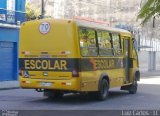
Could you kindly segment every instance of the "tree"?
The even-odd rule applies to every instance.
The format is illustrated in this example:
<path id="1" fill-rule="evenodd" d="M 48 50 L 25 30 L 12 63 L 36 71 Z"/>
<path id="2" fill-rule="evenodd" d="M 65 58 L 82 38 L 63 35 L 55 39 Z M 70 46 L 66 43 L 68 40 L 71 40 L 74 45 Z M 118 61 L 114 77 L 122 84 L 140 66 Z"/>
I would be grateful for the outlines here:
<path id="1" fill-rule="evenodd" d="M 141 9 L 137 17 L 138 19 L 142 19 L 142 25 L 144 25 L 147 21 L 153 17 L 153 28 L 154 26 L 154 21 L 156 16 L 159 16 L 160 12 L 160 0 L 147 0 L 147 1 Z"/>
<path id="2" fill-rule="evenodd" d="M 26 19 L 27 21 L 36 19 L 39 15 L 40 17 L 40 10 L 38 10 L 32 6 L 28 1 L 26 4 Z"/>

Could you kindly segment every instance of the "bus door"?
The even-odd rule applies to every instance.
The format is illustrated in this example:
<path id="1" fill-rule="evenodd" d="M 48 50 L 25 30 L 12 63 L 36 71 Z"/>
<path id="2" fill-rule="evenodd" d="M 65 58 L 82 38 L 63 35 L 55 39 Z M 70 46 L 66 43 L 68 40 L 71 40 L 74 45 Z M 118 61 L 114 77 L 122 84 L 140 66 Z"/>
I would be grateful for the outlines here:
<path id="1" fill-rule="evenodd" d="M 129 38 L 126 38 L 125 36 L 124 40 L 124 44 L 123 42 L 124 46 L 124 64 L 125 68 L 124 66 L 125 70 L 125 81 L 126 83 L 130 81 L 129 76 L 130 75 L 129 72 L 129 54 L 130 56 L 129 50 L 130 52 L 129 46 L 130 48 L 129 43 Z"/>

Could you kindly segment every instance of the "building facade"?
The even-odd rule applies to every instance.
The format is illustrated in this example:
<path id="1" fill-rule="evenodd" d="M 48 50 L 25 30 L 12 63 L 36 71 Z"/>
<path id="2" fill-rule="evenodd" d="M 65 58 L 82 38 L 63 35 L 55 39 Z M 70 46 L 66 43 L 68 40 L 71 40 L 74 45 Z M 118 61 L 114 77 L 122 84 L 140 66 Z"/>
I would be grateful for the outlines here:
<path id="1" fill-rule="evenodd" d="M 73 18 L 76 16 L 85 17 L 83 18 L 88 18 L 110 22 L 110 25 L 114 27 L 126 29 L 131 31 L 134 33 L 134 37 L 137 39 L 138 45 L 140 65 L 140 69 L 145 71 L 160 70 L 160 32 L 159 34 L 160 28 L 160 20 L 159 16 L 155 18 L 155 23 L 153 28 L 153 19 L 152 19 L 142 27 L 141 22 L 141 20 L 136 20 L 137 18 L 138 12 L 139 12 L 141 8 L 147 0 L 129 0 L 131 1 L 125 0 L 73 0 L 69 1 L 65 0 L 45 0 L 45 15 L 50 16 L 54 18 Z M 32 5 L 33 3 L 36 8 L 40 8 L 41 2 L 41 0 L 29 0 Z"/>
<path id="2" fill-rule="evenodd" d="M 0 0 L 0 82 L 5 81 L 13 81 L 18 79 L 18 48 L 19 34 L 20 24 L 25 21 L 25 0 Z"/>

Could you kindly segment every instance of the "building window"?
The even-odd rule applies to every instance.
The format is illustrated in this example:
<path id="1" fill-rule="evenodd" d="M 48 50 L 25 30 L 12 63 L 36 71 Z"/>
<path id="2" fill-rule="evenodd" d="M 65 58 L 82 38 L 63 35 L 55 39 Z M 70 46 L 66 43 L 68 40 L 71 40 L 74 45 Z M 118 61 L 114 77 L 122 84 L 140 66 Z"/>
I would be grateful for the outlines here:
<path id="1" fill-rule="evenodd" d="M 15 0 L 7 0 L 7 10 L 13 10 L 14 12 L 15 8 Z"/>
<path id="2" fill-rule="evenodd" d="M 15 23 L 15 0 L 7 0 L 7 23 Z"/>

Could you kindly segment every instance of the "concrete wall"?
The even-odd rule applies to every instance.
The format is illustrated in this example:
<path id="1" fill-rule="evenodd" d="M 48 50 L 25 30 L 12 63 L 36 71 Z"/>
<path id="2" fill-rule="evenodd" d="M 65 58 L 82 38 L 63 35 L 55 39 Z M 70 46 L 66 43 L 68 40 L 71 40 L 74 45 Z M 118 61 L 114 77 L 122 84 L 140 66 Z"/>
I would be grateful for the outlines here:
<path id="1" fill-rule="evenodd" d="M 139 61 L 140 71 L 148 71 L 148 67 L 149 57 L 149 52 L 147 51 L 140 51 L 139 54 Z"/>
<path id="2" fill-rule="evenodd" d="M 156 52 L 156 70 L 160 70 L 160 52 Z"/>
<path id="3" fill-rule="evenodd" d="M 145 71 L 149 71 L 150 70 L 151 71 L 154 66 L 152 65 L 155 65 L 155 70 L 160 70 L 160 52 L 154 52 L 154 54 L 153 54 L 148 51 L 140 51 L 139 54 L 139 59 L 140 71 L 145 72 Z M 155 58 L 155 63 L 154 61 Z M 150 56 L 151 55 L 153 56 Z"/>

